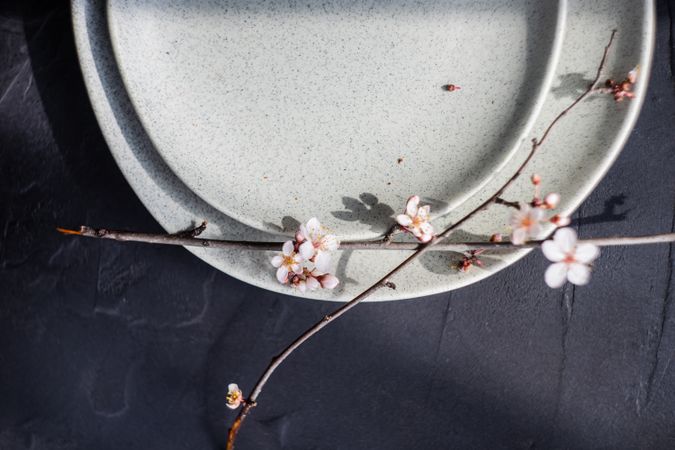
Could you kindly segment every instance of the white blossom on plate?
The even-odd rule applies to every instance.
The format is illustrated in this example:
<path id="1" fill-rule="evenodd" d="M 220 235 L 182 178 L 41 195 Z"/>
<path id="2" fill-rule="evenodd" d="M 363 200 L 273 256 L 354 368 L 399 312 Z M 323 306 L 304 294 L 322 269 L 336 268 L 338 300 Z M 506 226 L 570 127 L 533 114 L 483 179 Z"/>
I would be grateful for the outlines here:
<path id="1" fill-rule="evenodd" d="M 301 224 L 298 233 L 296 233 L 296 240 L 300 243 L 299 252 L 306 260 L 310 260 L 316 256 L 318 257 L 322 255 L 327 256 L 328 252 L 336 250 L 339 246 L 339 242 L 335 235 L 328 233 L 326 228 L 322 226 L 317 218 L 312 218 L 305 224 Z M 318 263 L 321 265 L 325 263 Z"/>
<path id="2" fill-rule="evenodd" d="M 329 272 L 331 264 L 331 252 L 335 250 L 339 247 L 339 241 L 335 235 L 328 233 L 327 229 L 321 225 L 317 218 L 312 218 L 305 224 L 301 224 L 296 236 L 296 240 L 299 244 L 299 252 L 304 259 L 314 264 L 314 267 L 323 273 Z"/>
<path id="3" fill-rule="evenodd" d="M 599 256 L 600 252 L 599 248 L 593 244 L 585 243 L 577 244 L 577 233 L 571 228 L 561 228 L 555 234 L 552 240 L 545 241 L 542 245 L 542 250 L 547 259 L 554 262 L 545 272 L 545 280 L 548 285 L 553 288 L 557 288 L 562 286 L 567 281 L 577 285 L 584 285 L 588 283 L 590 279 L 591 269 L 590 264 Z"/>
<path id="4" fill-rule="evenodd" d="M 304 224 L 301 224 L 294 237 L 295 239 L 284 243 L 282 253 L 273 257 L 271 261 L 272 265 L 278 268 L 276 275 L 279 282 L 283 284 L 288 284 L 303 293 L 321 288 L 334 289 L 339 283 L 339 279 L 330 273 L 331 259 L 331 253 L 339 247 L 339 242 L 335 235 L 329 234 L 316 218 L 312 218 Z"/>
<path id="5" fill-rule="evenodd" d="M 516 245 L 521 245 L 531 238 L 537 238 L 541 232 L 542 227 L 541 223 L 544 218 L 544 211 L 540 208 L 536 207 L 532 207 L 526 203 L 520 202 L 518 210 L 514 212 L 511 218 L 511 228 L 512 226 L 511 241 Z"/>
<path id="6" fill-rule="evenodd" d="M 433 238 L 434 232 L 433 227 L 429 221 L 430 205 L 419 206 L 420 199 L 418 195 L 413 195 L 407 201 L 405 213 L 397 216 L 396 221 L 403 229 L 413 234 L 420 242 L 428 242 Z"/>
<path id="7" fill-rule="evenodd" d="M 287 283 L 289 273 L 301 274 L 303 270 L 302 267 L 303 257 L 295 251 L 295 246 L 293 241 L 286 241 L 283 245 L 281 255 L 277 255 L 272 258 L 271 263 L 273 266 L 278 268 L 276 274 L 277 280 L 283 284 Z"/>

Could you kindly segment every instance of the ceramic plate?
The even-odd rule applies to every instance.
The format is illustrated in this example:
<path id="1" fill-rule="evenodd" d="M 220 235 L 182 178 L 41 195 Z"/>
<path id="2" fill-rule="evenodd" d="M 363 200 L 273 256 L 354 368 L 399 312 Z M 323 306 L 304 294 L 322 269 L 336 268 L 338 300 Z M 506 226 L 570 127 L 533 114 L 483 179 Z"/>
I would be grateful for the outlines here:
<path id="1" fill-rule="evenodd" d="M 438 201 L 437 215 L 447 213 L 482 187 L 518 148 L 527 136 L 551 84 L 561 45 L 566 5 L 565 0 L 465 0 L 369 2 L 344 1 L 308 2 L 226 0 L 210 2 L 112 0 L 107 3 L 107 19 L 115 58 L 129 98 L 144 128 L 158 152 L 186 185 L 213 206 L 244 224 L 274 233 L 284 216 L 300 220 L 330 210 L 323 222 L 345 239 L 369 238 L 386 230 L 394 207 L 404 203 L 413 188 Z M 377 198 L 381 207 L 370 214 L 371 226 L 366 228 L 341 211 L 364 192 Z M 442 88 L 450 82 L 462 88 L 451 94 Z"/>
<path id="2" fill-rule="evenodd" d="M 621 77 L 636 64 L 641 65 L 634 101 L 617 104 L 608 97 L 598 95 L 588 99 L 563 120 L 531 163 L 528 171 L 540 174 L 544 181 L 544 190 L 558 192 L 564 197 L 558 210 L 570 214 L 598 183 L 618 154 L 636 119 L 645 93 L 654 39 L 654 10 L 652 2 L 606 0 L 593 2 L 568 2 L 562 48 L 551 88 L 527 138 L 535 136 L 592 80 L 604 46 L 613 28 L 619 31 L 606 66 L 607 76 Z M 214 208 L 196 194 L 171 170 L 157 150 L 154 138 L 149 134 L 125 83 L 116 60 L 106 1 L 73 0 L 73 16 L 76 41 L 83 71 L 94 109 L 114 157 L 138 196 L 161 225 L 171 232 L 181 230 L 203 219 L 210 221 L 206 236 L 222 238 L 280 240 L 279 236 L 247 226 Z M 415 297 L 454 289 L 480 280 L 518 260 L 526 251 L 511 251 L 485 258 L 486 268 L 460 273 L 451 267 L 459 255 L 449 252 L 431 252 L 418 260 L 396 279 L 397 290 L 380 290 L 372 300 L 389 300 Z M 342 283 L 337 291 L 314 291 L 304 297 L 347 301 L 400 262 L 409 253 L 392 251 L 341 251 L 338 256 L 336 272 Z M 190 249 L 193 253 L 224 272 L 260 287 L 293 295 L 297 292 L 276 282 L 269 260 L 270 252 L 224 251 L 208 249 Z M 456 220 L 493 192 L 509 178 L 530 147 L 526 139 L 503 166 L 487 177 L 485 186 L 446 214 L 435 219 L 434 226 L 440 229 Z M 382 224 L 372 218 L 382 208 L 401 209 L 403 205 L 382 205 L 376 194 L 361 192 L 353 195 L 342 211 L 354 224 L 375 234 Z M 494 232 L 506 230 L 510 211 L 505 208 L 494 207 L 470 221 L 453 238 L 457 240 L 485 238 Z M 504 195 L 513 199 L 528 199 L 531 195 L 531 186 L 525 176 Z M 316 207 L 311 213 L 326 221 L 331 220 L 331 207 Z M 455 102 L 454 94 L 482 96 L 486 93 L 463 91 L 448 93 L 444 100 Z M 432 199 L 436 210 L 446 209 L 450 199 Z M 429 197 L 411 179 L 407 191 Z M 482 76 L 478 67 L 473 74 L 464 76 L 470 84 Z M 292 225 L 288 217 L 278 225 Z M 407 182 L 404 177 L 396 176 L 393 181 Z"/>

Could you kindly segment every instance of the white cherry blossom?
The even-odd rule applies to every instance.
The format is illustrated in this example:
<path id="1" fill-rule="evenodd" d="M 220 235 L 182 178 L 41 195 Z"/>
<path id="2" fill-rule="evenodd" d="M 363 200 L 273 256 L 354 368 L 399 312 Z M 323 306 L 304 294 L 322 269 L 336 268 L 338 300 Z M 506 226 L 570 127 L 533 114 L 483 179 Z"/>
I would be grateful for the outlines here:
<path id="1" fill-rule="evenodd" d="M 519 205 L 519 210 L 513 213 L 511 220 L 511 225 L 512 229 L 511 240 L 515 245 L 521 245 L 531 238 L 537 238 L 541 232 L 541 223 L 544 218 L 544 211 L 540 208 L 531 206 L 522 202 Z"/>
<path id="2" fill-rule="evenodd" d="M 588 283 L 590 279 L 591 269 L 590 264 L 599 256 L 600 252 L 599 248 L 593 244 L 585 243 L 577 244 L 577 233 L 571 228 L 561 228 L 555 234 L 552 240 L 545 241 L 542 245 L 542 250 L 547 259 L 554 262 L 547 270 L 545 274 L 545 280 L 548 285 L 553 288 L 559 288 L 567 281 L 577 285 L 584 285 Z"/>
<path id="3" fill-rule="evenodd" d="M 231 409 L 235 409 L 239 407 L 244 400 L 242 391 L 237 384 L 232 383 L 228 385 L 228 392 L 226 396 L 226 406 Z"/>
<path id="4" fill-rule="evenodd" d="M 301 243 L 299 249 L 300 254 L 307 260 L 311 260 L 313 257 L 321 255 L 328 256 L 328 252 L 336 250 L 339 246 L 339 242 L 335 235 L 328 233 L 325 227 L 322 226 L 317 218 L 312 218 L 305 224 L 300 225 L 300 229 L 296 236 L 298 242 Z M 324 265 L 330 262 L 329 258 L 328 261 L 321 262 L 315 261 L 315 263 Z"/>
<path id="5" fill-rule="evenodd" d="M 420 196 L 414 195 L 409 198 L 407 202 L 405 214 L 401 214 L 396 217 L 396 221 L 402 228 L 411 233 L 421 242 L 428 242 L 433 238 L 434 232 L 433 227 L 429 221 L 430 205 L 419 206 Z"/>
<path id="6" fill-rule="evenodd" d="M 296 253 L 293 241 L 286 241 L 283 245 L 281 255 L 277 255 L 272 258 L 271 263 L 273 266 L 278 268 L 276 274 L 277 280 L 283 284 L 287 283 L 289 273 L 301 274 L 303 271 L 301 264 L 304 260 L 301 254 Z"/>

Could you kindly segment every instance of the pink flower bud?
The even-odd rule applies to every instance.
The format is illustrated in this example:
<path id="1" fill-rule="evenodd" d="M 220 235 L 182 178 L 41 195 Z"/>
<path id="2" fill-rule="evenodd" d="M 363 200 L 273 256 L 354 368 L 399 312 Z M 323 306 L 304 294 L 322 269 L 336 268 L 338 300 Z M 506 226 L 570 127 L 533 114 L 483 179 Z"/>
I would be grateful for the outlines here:
<path id="1" fill-rule="evenodd" d="M 339 282 L 338 278 L 331 274 L 326 274 L 319 277 L 318 278 L 319 281 L 322 287 L 326 289 L 334 289 L 339 283 Z"/>
<path id="2" fill-rule="evenodd" d="M 503 237 L 501 233 L 495 233 L 497 234 L 493 234 L 490 238 L 490 242 L 501 242 L 503 241 Z"/>
<path id="3" fill-rule="evenodd" d="M 302 230 L 298 230 L 295 234 L 295 241 L 299 244 L 300 244 L 306 239 L 301 231 Z"/>
<path id="4" fill-rule="evenodd" d="M 569 225 L 571 221 L 569 217 L 565 217 L 557 214 L 552 217 L 551 216 L 550 222 L 554 224 L 559 227 L 563 227 Z"/>
<path id="5" fill-rule="evenodd" d="M 541 182 L 541 178 L 539 175 L 535 174 L 534 173 L 531 177 L 531 180 L 532 184 L 536 186 L 540 184 Z"/>
<path id="6" fill-rule="evenodd" d="M 551 209 L 556 208 L 560 200 L 560 195 L 556 193 L 549 193 L 544 199 L 544 203 L 548 209 Z"/>

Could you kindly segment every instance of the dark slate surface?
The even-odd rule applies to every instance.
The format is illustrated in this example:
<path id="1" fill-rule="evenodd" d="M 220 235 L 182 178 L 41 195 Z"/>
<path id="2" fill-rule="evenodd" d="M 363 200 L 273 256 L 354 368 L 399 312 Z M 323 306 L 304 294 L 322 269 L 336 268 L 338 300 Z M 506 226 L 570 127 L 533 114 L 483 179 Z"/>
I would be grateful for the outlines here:
<path id="1" fill-rule="evenodd" d="M 152 231 L 161 231 L 127 185 L 109 153 L 92 112 L 78 68 L 66 2 L 47 2 L 31 5 L 17 0 L 0 6 L 0 390 L 0 449 L 206 449 L 222 447 L 225 429 L 235 415 L 223 406 L 224 386 L 233 379 L 247 389 L 275 353 L 333 305 L 276 295 L 247 285 L 218 272 L 182 249 L 65 238 L 54 233 L 54 226 L 85 223 Z M 675 317 L 671 246 L 605 249 L 589 287 L 547 290 L 542 278 L 546 263 L 538 252 L 482 283 L 455 292 L 411 301 L 362 305 L 305 346 L 279 370 L 242 433 L 239 448 L 288 449 L 675 448 Z M 658 38 L 650 89 L 640 120 L 625 150 L 605 180 L 580 209 L 575 223 L 583 237 L 673 231 L 675 192 L 675 102 L 672 25 L 675 0 L 658 4 Z"/>

